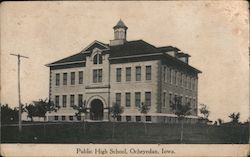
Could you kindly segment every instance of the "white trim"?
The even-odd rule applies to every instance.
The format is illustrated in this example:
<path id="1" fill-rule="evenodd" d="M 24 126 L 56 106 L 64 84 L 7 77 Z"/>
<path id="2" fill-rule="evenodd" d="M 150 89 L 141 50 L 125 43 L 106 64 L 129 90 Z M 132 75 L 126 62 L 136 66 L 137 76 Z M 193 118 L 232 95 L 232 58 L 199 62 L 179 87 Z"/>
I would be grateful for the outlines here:
<path id="1" fill-rule="evenodd" d="M 109 47 L 105 46 L 107 45 L 104 45 L 98 41 L 96 40 L 95 40 L 91 43 L 81 51 L 83 53 L 88 52 L 90 51 L 85 51 L 95 43 L 97 43 L 105 47 L 106 47 L 107 50 L 109 50 Z"/>
<path id="2" fill-rule="evenodd" d="M 151 54 L 137 55 L 129 56 L 117 57 L 109 58 L 112 59 L 116 59 L 129 58 L 137 57 L 150 56 L 159 55 L 163 53 L 153 53 L 155 54 Z"/>
<path id="3" fill-rule="evenodd" d="M 60 63 L 52 64 L 46 64 L 46 66 L 51 66 L 64 65 L 72 64 L 79 63 L 83 63 L 87 61 L 75 61 L 73 62 Z"/>

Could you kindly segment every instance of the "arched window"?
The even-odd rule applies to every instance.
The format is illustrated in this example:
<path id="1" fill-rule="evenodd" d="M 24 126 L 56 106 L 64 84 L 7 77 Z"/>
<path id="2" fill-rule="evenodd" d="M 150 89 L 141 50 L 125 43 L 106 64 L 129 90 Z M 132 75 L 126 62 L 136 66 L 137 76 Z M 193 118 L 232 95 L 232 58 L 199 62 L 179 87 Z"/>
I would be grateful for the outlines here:
<path id="1" fill-rule="evenodd" d="M 102 55 L 100 54 L 96 54 L 93 59 L 93 64 L 102 64 Z"/>

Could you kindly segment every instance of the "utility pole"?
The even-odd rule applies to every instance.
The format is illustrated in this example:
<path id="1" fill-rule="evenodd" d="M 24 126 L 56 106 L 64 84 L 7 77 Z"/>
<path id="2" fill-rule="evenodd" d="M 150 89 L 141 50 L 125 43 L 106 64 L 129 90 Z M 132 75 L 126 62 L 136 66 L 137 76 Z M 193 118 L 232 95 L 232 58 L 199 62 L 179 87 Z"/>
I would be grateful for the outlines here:
<path id="1" fill-rule="evenodd" d="M 22 130 L 22 121 L 21 117 L 22 111 L 21 96 L 20 83 L 20 62 L 21 62 L 20 58 L 24 58 L 28 59 L 28 57 L 20 55 L 21 54 L 11 54 L 9 55 L 16 56 L 18 59 L 18 95 L 19 109 L 19 132 L 23 131 Z"/>

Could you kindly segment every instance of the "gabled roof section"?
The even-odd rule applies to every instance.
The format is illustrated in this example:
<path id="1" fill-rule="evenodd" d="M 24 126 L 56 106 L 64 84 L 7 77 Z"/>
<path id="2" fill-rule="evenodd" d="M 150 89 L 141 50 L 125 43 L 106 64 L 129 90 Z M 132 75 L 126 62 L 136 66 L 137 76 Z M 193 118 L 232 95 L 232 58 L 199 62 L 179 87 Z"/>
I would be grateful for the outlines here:
<path id="1" fill-rule="evenodd" d="M 73 55 L 62 59 L 46 65 L 47 66 L 52 66 L 64 64 L 69 64 L 74 63 L 85 62 L 86 58 L 87 54 L 88 56 L 90 51 L 91 52 L 94 48 L 97 48 L 103 50 L 109 50 L 109 46 L 108 45 L 96 40 L 95 40 L 79 53 Z"/>
<path id="2" fill-rule="evenodd" d="M 85 62 L 86 58 L 87 55 L 80 52 L 80 53 L 75 54 L 71 56 L 65 58 L 51 63 L 46 65 L 47 66 L 52 66 L 64 64 L 69 63 L 67 64 L 74 63 Z"/>
<path id="3" fill-rule="evenodd" d="M 90 52 L 95 48 L 97 48 L 103 50 L 108 50 L 109 48 L 108 44 L 103 43 L 99 41 L 96 40 L 94 41 L 81 51 L 83 53 L 88 52 L 86 53 Z"/>

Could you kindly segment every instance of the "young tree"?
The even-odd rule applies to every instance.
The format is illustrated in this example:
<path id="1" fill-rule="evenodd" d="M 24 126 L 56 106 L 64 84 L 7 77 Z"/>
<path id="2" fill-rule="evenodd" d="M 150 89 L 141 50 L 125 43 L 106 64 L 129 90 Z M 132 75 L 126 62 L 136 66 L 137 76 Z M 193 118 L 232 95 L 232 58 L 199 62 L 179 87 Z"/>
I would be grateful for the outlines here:
<path id="1" fill-rule="evenodd" d="M 112 140 L 114 138 L 115 130 L 115 119 L 116 121 L 118 117 L 121 116 L 122 112 L 123 114 L 124 108 L 122 106 L 116 103 L 113 103 L 113 105 L 110 109 L 111 116 L 113 117 L 113 123 L 112 136 Z"/>
<path id="2" fill-rule="evenodd" d="M 240 123 L 239 122 L 240 114 L 239 112 L 237 113 L 233 113 L 229 115 L 229 118 L 231 118 L 231 123 L 236 124 Z"/>
<path id="3" fill-rule="evenodd" d="M 201 108 L 199 110 L 202 115 L 202 119 L 206 120 L 206 122 L 210 121 L 208 119 L 210 112 L 208 109 L 207 105 L 203 104 L 200 104 Z"/>
<path id="4" fill-rule="evenodd" d="M 27 112 L 29 119 L 30 117 L 32 122 L 33 121 L 33 117 L 40 117 L 44 118 L 44 121 L 46 117 L 46 113 L 49 112 L 49 113 L 53 111 L 56 112 L 57 112 L 57 111 L 60 107 L 55 105 L 52 101 L 48 101 L 47 99 L 43 100 L 41 99 L 37 101 L 33 101 L 33 103 L 28 105 L 26 103 L 26 106 L 24 108 L 24 112 Z"/>
<path id="5" fill-rule="evenodd" d="M 24 108 L 24 113 L 25 111 L 27 113 L 27 117 L 29 117 L 33 123 L 33 117 L 36 116 L 36 106 L 35 108 L 34 104 L 30 104 L 28 105 L 26 104 Z"/>
<path id="6" fill-rule="evenodd" d="M 46 115 L 46 113 L 49 112 L 49 113 L 52 112 L 57 112 L 57 110 L 61 107 L 56 105 L 52 102 L 54 101 L 50 101 L 47 99 L 43 100 L 43 99 L 38 100 L 40 101 L 33 101 L 34 107 L 35 105 L 36 111 L 35 116 L 39 117 L 43 117 L 45 121 Z"/>
<path id="7" fill-rule="evenodd" d="M 218 121 L 218 125 L 221 125 L 223 122 L 223 120 L 219 118 Z"/>
<path id="8" fill-rule="evenodd" d="M 174 101 L 171 101 L 170 106 L 175 115 L 177 115 L 178 118 L 181 122 L 181 135 L 180 139 L 181 143 L 183 139 L 183 120 L 186 116 L 192 114 L 190 113 L 191 107 L 190 102 L 184 103 L 186 104 L 182 103 L 181 97 L 177 96 L 175 96 L 174 99 Z"/>
<path id="9" fill-rule="evenodd" d="M 18 121 L 18 110 L 15 108 L 13 109 L 8 106 L 8 104 L 3 105 L 1 104 L 0 103 L 1 109 L 1 122 L 2 124 L 9 123 L 13 123 Z"/>
<path id="10" fill-rule="evenodd" d="M 75 115 L 77 118 L 81 117 L 82 114 L 85 114 L 86 117 L 86 113 L 88 113 L 86 105 L 86 100 L 83 101 L 83 102 L 78 105 L 74 105 L 72 106 L 74 110 L 75 108 L 76 112 Z M 86 122 L 84 118 L 84 134 L 86 134 Z"/>
<path id="11" fill-rule="evenodd" d="M 143 102 L 141 102 L 141 105 L 139 106 L 139 110 L 143 115 L 144 113 L 145 119 L 144 124 L 145 136 L 147 133 L 146 120 L 146 114 L 149 112 L 150 108 L 148 105 Z"/>

